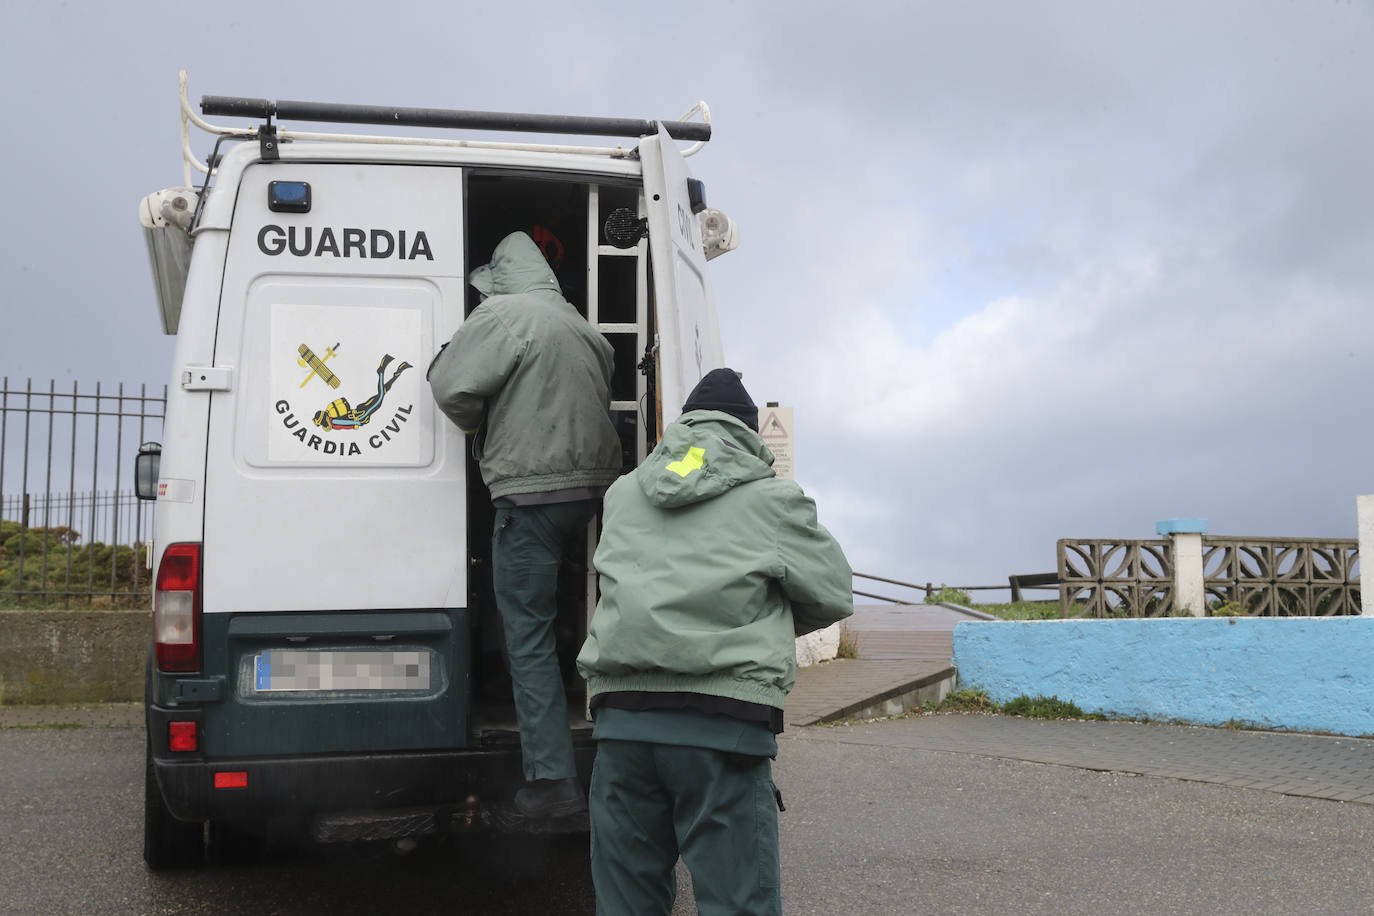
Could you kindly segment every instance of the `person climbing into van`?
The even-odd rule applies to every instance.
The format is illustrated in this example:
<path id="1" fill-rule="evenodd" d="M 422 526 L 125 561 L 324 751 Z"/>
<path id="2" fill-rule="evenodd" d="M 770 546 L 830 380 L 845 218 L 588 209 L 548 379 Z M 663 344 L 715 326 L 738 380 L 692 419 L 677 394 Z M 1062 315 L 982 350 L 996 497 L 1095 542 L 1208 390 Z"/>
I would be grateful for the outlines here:
<path id="1" fill-rule="evenodd" d="M 604 491 L 621 473 L 621 445 L 609 414 L 613 348 L 565 299 L 550 267 L 529 234 L 514 231 L 497 245 L 489 263 L 473 270 L 468 280 L 484 298 L 433 360 L 427 376 L 439 408 L 472 439 L 475 454 L 495 507 L 492 547 L 493 585 L 507 643 L 526 785 L 514 795 L 517 811 L 533 819 L 585 813 L 586 799 L 577 778 L 554 630 L 559 565 L 566 550 L 595 514 Z"/>
<path id="2" fill-rule="evenodd" d="M 758 434 L 758 410 L 734 371 L 716 368 L 700 380 L 652 453 L 606 493 L 602 532 L 594 558 L 602 595 L 576 666 L 588 683 L 597 747 L 590 792 L 591 862 L 599 916 L 670 912 L 676 892 L 674 869 L 679 856 L 686 862 L 701 913 L 781 914 L 778 814 L 783 802 L 770 778 L 786 696 L 795 682 L 795 637 L 827 626 L 852 614 L 851 569 L 838 543 L 818 521 L 815 506 L 796 483 L 775 476 L 772 454 Z"/>

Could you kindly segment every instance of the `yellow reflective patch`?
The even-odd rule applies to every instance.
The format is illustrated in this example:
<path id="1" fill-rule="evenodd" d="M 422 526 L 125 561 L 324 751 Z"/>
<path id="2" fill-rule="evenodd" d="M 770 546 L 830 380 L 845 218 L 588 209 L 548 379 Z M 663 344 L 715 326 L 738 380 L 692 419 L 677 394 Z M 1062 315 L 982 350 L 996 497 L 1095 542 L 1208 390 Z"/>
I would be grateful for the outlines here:
<path id="1" fill-rule="evenodd" d="M 704 450 L 699 447 L 691 447 L 682 459 L 668 464 L 666 468 L 684 478 L 688 476 L 691 472 L 702 468 L 704 463 Z"/>

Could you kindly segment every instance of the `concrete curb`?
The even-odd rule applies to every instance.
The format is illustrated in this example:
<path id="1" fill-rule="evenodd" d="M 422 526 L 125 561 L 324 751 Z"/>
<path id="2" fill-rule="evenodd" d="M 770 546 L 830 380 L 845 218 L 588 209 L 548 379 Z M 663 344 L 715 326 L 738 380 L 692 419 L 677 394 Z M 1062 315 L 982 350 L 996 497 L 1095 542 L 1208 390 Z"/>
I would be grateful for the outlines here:
<path id="1" fill-rule="evenodd" d="M 957 679 L 956 669 L 951 666 L 912 681 L 892 687 L 864 700 L 843 706 L 810 722 L 797 723 L 803 725 L 837 722 L 847 719 L 860 719 L 899 715 L 919 706 L 929 703 L 939 703 L 948 695 Z"/>
<path id="2" fill-rule="evenodd" d="M 134 703 L 110 703 L 95 705 L 44 705 L 0 706 L 0 728 L 143 728 L 145 721 L 145 709 L 142 702 Z"/>

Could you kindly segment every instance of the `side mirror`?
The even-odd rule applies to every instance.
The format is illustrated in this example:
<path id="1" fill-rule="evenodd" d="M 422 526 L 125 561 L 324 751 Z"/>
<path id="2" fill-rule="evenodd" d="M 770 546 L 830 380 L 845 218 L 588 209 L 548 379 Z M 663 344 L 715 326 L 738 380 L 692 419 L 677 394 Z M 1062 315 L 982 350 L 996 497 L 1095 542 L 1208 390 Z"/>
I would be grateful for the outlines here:
<path id="1" fill-rule="evenodd" d="M 135 491 L 139 499 L 152 500 L 157 498 L 160 465 L 161 443 L 148 442 L 140 446 L 135 462 Z"/>

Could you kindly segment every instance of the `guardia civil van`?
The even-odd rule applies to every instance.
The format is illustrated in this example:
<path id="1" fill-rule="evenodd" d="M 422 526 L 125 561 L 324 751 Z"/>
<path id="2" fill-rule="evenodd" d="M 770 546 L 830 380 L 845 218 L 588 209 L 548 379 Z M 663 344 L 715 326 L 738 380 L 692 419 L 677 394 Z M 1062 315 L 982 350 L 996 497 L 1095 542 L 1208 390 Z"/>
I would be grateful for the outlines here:
<path id="1" fill-rule="evenodd" d="M 702 374 L 724 364 L 706 260 L 735 247 L 738 229 L 707 201 L 683 160 L 710 138 L 709 108 L 702 102 L 675 122 L 203 97 L 197 115 L 181 74 L 183 185 L 149 195 L 140 206 L 165 332 L 177 336 L 162 440 L 139 450 L 139 490 L 156 501 L 153 641 L 148 653 L 145 860 L 155 869 L 244 856 L 281 825 L 307 831 L 318 840 L 396 839 L 460 829 L 519 828 L 506 808 L 521 778 L 518 737 L 489 578 L 490 499 L 460 433 L 437 411 L 425 380 L 427 365 L 479 300 L 464 278 L 514 229 L 529 231 L 556 270 L 566 296 L 615 347 L 613 410 L 628 470 L 646 454 Z M 579 560 L 562 570 L 558 631 L 581 776 L 587 780 L 593 750 L 582 685 L 572 666 L 595 601 L 594 522 Z M 387 135 L 311 132 L 281 125 L 299 120 L 387 126 Z M 533 134 L 626 137 L 631 141 L 607 148 L 534 142 Z M 201 163 L 191 149 L 192 126 L 215 137 L 213 152 Z M 211 123 L 206 118 L 250 119 L 240 127 Z"/>

